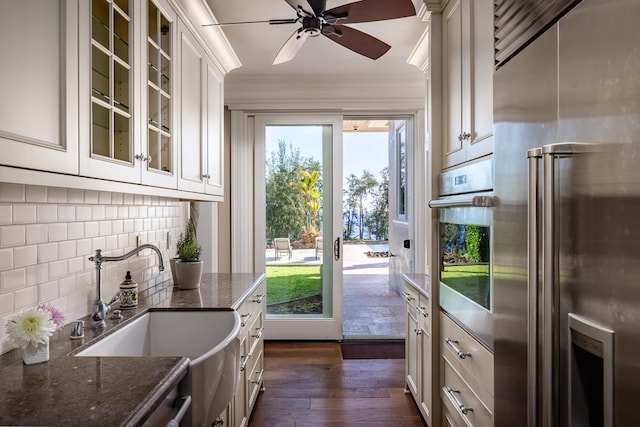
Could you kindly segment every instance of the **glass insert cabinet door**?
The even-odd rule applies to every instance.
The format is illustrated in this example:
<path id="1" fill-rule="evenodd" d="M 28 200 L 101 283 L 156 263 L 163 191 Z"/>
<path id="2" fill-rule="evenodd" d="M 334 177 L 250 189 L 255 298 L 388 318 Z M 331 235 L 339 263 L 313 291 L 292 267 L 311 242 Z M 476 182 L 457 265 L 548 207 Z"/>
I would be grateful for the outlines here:
<path id="1" fill-rule="evenodd" d="M 157 172 L 172 173 L 174 168 L 172 144 L 172 107 L 171 102 L 172 92 L 172 42 L 174 29 L 172 20 L 159 9 L 153 1 L 148 1 L 147 40 L 147 51 L 148 59 L 147 70 L 148 80 L 147 84 L 148 98 L 148 133 L 147 168 Z"/>
<path id="2" fill-rule="evenodd" d="M 261 248 L 256 257 L 256 270 L 266 272 L 267 305 L 265 321 L 269 339 L 342 339 L 342 220 L 341 165 L 342 119 L 334 116 L 322 117 L 276 116 L 265 115 L 255 117 L 256 159 L 256 189 L 263 187 L 264 191 L 256 191 L 256 246 Z"/>
<path id="3" fill-rule="evenodd" d="M 112 2 L 104 0 L 91 0 L 91 114 L 92 118 L 91 141 L 91 155 L 109 160 L 123 162 L 132 164 L 134 159 L 132 135 L 132 69 L 131 38 L 132 34 L 131 5 L 129 0 L 116 0 Z"/>

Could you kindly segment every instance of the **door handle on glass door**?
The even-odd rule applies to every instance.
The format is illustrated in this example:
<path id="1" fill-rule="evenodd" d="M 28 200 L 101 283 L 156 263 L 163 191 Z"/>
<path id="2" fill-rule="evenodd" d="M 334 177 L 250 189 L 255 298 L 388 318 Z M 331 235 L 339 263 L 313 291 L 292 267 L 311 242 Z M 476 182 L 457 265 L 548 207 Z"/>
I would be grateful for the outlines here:
<path id="1" fill-rule="evenodd" d="M 334 258 L 337 262 L 340 258 L 340 239 L 338 236 L 334 242 Z"/>

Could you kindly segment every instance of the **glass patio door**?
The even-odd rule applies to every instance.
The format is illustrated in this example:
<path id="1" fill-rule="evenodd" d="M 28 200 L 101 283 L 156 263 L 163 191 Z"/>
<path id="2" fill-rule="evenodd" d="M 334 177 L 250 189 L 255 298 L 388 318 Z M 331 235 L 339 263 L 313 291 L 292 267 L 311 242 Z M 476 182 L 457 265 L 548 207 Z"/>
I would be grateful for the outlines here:
<path id="1" fill-rule="evenodd" d="M 304 116 L 294 115 L 265 115 L 255 115 L 255 146 L 256 172 L 255 195 L 256 217 L 255 241 L 257 242 L 256 271 L 265 271 L 267 278 L 267 295 L 266 330 L 268 339 L 342 339 L 342 134 L 342 117 L 334 115 Z"/>

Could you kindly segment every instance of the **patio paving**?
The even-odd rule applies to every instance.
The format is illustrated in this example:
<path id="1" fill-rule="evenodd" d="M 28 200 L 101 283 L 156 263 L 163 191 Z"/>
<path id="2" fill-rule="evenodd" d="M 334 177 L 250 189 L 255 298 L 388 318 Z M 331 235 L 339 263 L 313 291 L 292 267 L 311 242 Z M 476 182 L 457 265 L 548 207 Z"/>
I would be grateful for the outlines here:
<path id="1" fill-rule="evenodd" d="M 405 330 L 405 303 L 402 297 L 394 290 L 389 287 L 388 276 L 388 257 L 371 258 L 366 255 L 366 251 L 383 252 L 388 250 L 388 244 L 345 244 L 343 248 L 343 331 L 344 339 L 393 339 L 404 338 Z M 266 249 L 266 265 L 320 265 L 322 261 L 315 258 L 315 249 L 294 249 L 290 261 L 287 255 L 282 255 L 276 258 L 273 249 Z"/>

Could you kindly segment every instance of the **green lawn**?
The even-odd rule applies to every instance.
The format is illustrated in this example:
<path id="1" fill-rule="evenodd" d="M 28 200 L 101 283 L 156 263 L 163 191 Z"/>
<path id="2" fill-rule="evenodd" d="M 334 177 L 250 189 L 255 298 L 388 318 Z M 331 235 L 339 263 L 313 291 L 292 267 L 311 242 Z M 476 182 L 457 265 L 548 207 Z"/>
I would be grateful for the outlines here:
<path id="1" fill-rule="evenodd" d="M 465 295 L 477 303 L 486 307 L 488 303 L 490 283 L 489 268 L 489 264 L 462 265 L 447 265 L 441 273 L 441 280 L 453 289 Z"/>
<path id="2" fill-rule="evenodd" d="M 322 290 L 322 285 L 321 266 L 266 266 L 267 286 L 267 305 L 291 301 L 316 295 L 321 294 Z"/>

